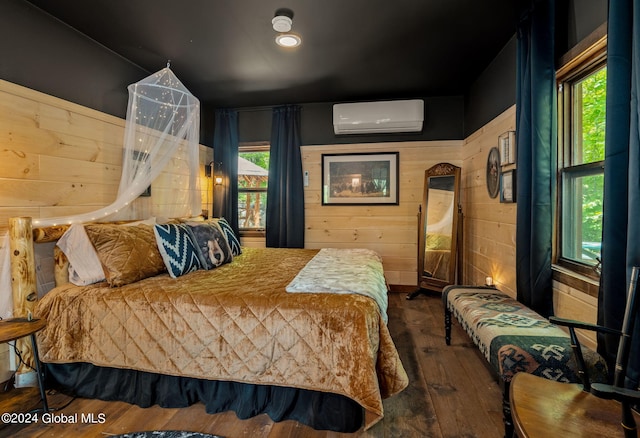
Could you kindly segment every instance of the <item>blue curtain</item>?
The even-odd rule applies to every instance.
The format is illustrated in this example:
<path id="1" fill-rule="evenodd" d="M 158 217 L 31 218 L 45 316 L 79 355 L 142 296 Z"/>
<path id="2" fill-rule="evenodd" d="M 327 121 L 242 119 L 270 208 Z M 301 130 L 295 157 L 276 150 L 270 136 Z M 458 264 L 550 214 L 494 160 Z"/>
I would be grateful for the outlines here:
<path id="1" fill-rule="evenodd" d="M 290 105 L 274 108 L 273 112 L 270 154 L 270 163 L 267 196 L 266 219 L 266 247 L 304 248 L 304 201 L 302 168 L 300 148 L 301 143 L 300 130 L 300 115 L 301 111 L 299 106 Z"/>
<path id="2" fill-rule="evenodd" d="M 616 0 L 609 2 L 607 62 L 607 91 L 603 223 L 602 252 L 602 269 L 598 307 L 598 323 L 604 326 L 621 329 L 632 265 L 640 265 L 640 154 L 638 96 L 638 89 L 640 85 L 640 0 Z M 631 354 L 631 363 L 627 373 L 628 387 L 637 387 L 639 383 L 640 361 L 640 323 L 636 322 Z M 618 337 L 598 336 L 598 349 L 610 364 L 614 364 L 618 341 Z"/>
<path id="3" fill-rule="evenodd" d="M 221 109 L 215 111 L 214 144 L 214 172 L 217 176 L 223 174 L 223 185 L 214 185 L 213 190 L 214 201 L 213 216 L 226 218 L 236 234 L 239 235 L 238 224 L 238 191 L 237 187 L 238 175 L 238 146 L 239 140 L 238 117 L 237 111 L 228 109 Z"/>
<path id="4" fill-rule="evenodd" d="M 555 181 L 557 146 L 555 74 L 554 57 L 554 0 L 535 1 L 520 1 L 520 17 L 517 33 L 516 131 L 518 150 L 517 158 L 518 180 L 517 184 L 516 277 L 518 300 L 544 316 L 549 316 L 553 313 L 552 296 L 552 273 L 551 266 L 555 193 Z"/>

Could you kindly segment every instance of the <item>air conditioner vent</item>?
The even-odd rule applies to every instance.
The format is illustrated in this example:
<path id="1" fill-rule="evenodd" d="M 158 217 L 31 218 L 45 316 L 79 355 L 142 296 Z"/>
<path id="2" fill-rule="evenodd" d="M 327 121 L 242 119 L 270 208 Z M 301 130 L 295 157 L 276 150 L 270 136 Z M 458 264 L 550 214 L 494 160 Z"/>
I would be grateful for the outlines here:
<path id="1" fill-rule="evenodd" d="M 390 133 L 397 132 L 418 132 L 422 130 L 424 115 L 424 101 L 419 99 L 409 100 L 383 101 L 334 104 L 333 109 L 334 134 Z"/>

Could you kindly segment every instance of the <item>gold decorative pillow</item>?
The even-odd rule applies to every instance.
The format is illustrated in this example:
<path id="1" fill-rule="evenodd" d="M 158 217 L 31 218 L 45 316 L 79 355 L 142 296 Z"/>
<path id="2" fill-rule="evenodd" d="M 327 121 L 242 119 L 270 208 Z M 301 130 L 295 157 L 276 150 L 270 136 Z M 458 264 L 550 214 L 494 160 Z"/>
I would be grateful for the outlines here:
<path id="1" fill-rule="evenodd" d="M 426 241 L 426 248 L 433 250 L 451 250 L 451 236 L 445 235 L 444 234 L 428 233 Z"/>
<path id="2" fill-rule="evenodd" d="M 94 224 L 85 226 L 85 230 L 95 248 L 104 269 L 107 281 L 111 287 L 123 286 L 166 271 L 165 265 L 157 246 L 153 227 L 145 224 L 124 227 L 110 224 Z"/>

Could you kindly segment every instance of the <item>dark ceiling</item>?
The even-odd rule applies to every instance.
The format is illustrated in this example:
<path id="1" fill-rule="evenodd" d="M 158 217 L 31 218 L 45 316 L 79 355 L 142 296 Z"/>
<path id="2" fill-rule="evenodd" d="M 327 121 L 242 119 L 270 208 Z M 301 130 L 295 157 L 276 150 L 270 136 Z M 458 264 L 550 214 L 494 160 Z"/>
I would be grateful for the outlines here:
<path id="1" fill-rule="evenodd" d="M 181 0 L 28 0 L 33 4 L 151 74 L 171 62 L 171 69 L 200 100 L 216 107 L 246 107 L 293 103 L 331 102 L 462 95 L 515 33 L 515 0 L 505 0 Z M 294 50 L 285 50 L 275 45 L 271 21 L 276 10 L 283 7 L 293 10 L 293 31 L 302 36 L 302 45 Z"/>

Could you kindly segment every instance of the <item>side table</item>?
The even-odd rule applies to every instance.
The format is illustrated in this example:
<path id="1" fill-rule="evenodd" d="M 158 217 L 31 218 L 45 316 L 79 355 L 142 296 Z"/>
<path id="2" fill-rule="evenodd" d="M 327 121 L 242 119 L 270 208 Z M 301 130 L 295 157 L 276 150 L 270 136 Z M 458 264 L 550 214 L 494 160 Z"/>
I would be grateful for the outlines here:
<path id="1" fill-rule="evenodd" d="M 41 365 L 38 353 L 36 338 L 35 334 L 46 326 L 46 319 L 37 319 L 29 320 L 26 318 L 11 318 L 13 319 L 0 320 L 0 343 L 6 343 L 30 335 L 32 344 L 34 358 L 40 393 L 43 405 L 44 413 L 49 411 L 44 385 L 43 376 Z"/>

